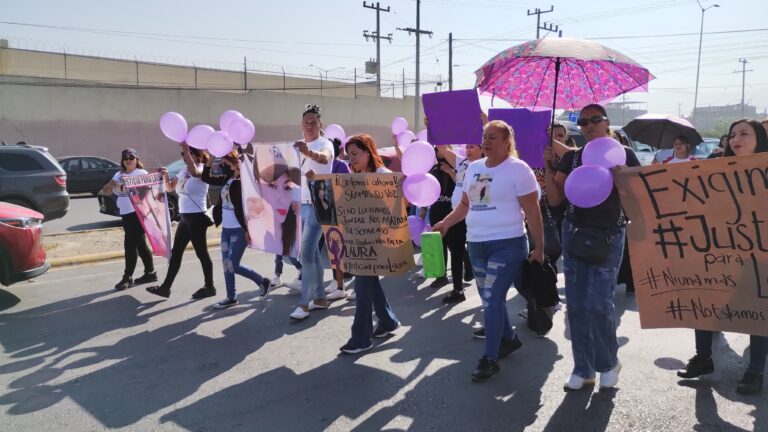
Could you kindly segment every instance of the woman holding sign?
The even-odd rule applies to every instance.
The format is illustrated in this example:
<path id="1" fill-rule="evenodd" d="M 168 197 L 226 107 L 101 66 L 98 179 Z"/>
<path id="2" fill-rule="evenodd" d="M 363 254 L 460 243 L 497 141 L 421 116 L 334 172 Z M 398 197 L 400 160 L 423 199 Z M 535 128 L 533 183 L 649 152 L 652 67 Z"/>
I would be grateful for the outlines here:
<path id="1" fill-rule="evenodd" d="M 507 357 L 523 345 L 509 322 L 506 307 L 506 296 L 511 285 L 519 280 L 525 259 L 543 263 L 543 226 L 539 203 L 539 187 L 532 169 L 524 162 L 517 158 L 513 130 L 507 123 L 497 120 L 488 123 L 484 128 L 482 148 L 486 157 L 469 165 L 464 177 L 462 198 L 456 208 L 432 228 L 444 236 L 452 226 L 466 219 L 468 247 L 475 278 L 482 297 L 485 326 L 485 340 L 484 353 L 472 375 L 475 381 L 486 380 L 499 371 L 498 359 Z M 535 249 L 529 254 L 525 227 L 526 219 L 532 233 Z"/>
<path id="2" fill-rule="evenodd" d="M 729 144 L 724 152 L 723 157 L 751 155 L 757 153 L 768 152 L 768 135 L 760 123 L 754 120 L 741 119 L 735 122 L 730 126 L 729 135 Z M 738 383 L 736 391 L 741 394 L 755 394 L 761 392 L 763 387 L 763 377 L 768 351 L 768 337 L 762 336 L 750 335 L 750 349 L 749 364 L 742 378 Z M 678 371 L 677 375 L 682 378 L 689 379 L 715 372 L 712 359 L 713 331 L 695 330 L 695 337 L 696 355 L 690 359 L 685 369 Z"/>

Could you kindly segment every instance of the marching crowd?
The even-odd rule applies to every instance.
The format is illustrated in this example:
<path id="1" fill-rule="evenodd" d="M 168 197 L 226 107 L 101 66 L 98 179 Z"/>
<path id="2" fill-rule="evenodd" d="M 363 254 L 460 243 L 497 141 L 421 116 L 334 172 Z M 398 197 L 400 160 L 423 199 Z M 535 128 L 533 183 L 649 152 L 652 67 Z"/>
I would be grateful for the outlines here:
<path id="1" fill-rule="evenodd" d="M 573 369 L 564 387 L 573 391 L 599 382 L 601 389 L 617 386 L 622 365 L 618 357 L 617 322 L 613 298 L 617 280 L 625 279 L 629 291 L 632 279 L 619 276 L 629 264 L 626 246 L 626 218 L 615 186 L 606 201 L 590 209 L 569 204 L 563 191 L 567 177 L 582 164 L 582 150 L 570 144 L 564 127 L 554 123 L 551 128 L 552 142 L 546 149 L 543 182 L 517 155 L 514 130 L 506 123 L 498 120 L 485 123 L 481 145 L 467 145 L 466 155 L 453 152 L 446 146 L 436 147 L 437 163 L 431 172 L 441 183 L 441 196 L 435 204 L 419 211 L 444 238 L 446 262 L 450 262 L 453 290 L 442 301 L 449 305 L 466 300 L 462 282 L 474 280 L 481 298 L 484 326 L 473 335 L 484 340 L 483 354 L 471 376 L 477 381 L 488 379 L 500 370 L 499 361 L 523 346 L 509 320 L 506 304 L 508 290 L 519 282 L 524 263 L 556 263 L 562 254 L 567 318 L 569 322 Z M 294 144 L 301 156 L 301 177 L 292 186 L 301 188 L 300 220 L 302 225 L 300 259 L 289 258 L 290 247 L 275 258 L 274 275 L 270 280 L 241 262 L 249 239 L 249 228 L 244 215 L 237 150 L 221 158 L 222 175 L 212 174 L 213 159 L 207 152 L 181 145 L 185 168 L 173 179 L 162 169 L 167 188 L 178 191 L 181 220 L 176 229 L 168 270 L 162 284 L 146 288 L 149 293 L 168 298 L 186 247 L 191 241 L 204 273 L 204 286 L 192 294 L 193 300 L 215 296 L 213 269 L 206 242 L 206 231 L 210 225 L 222 226 L 221 249 L 227 296 L 213 306 L 221 310 L 237 304 L 235 275 L 253 280 L 261 297 L 280 284 L 284 259 L 299 270 L 298 280 L 285 285 L 301 293 L 298 305 L 289 318 L 303 321 L 314 311 L 328 308 L 332 300 L 353 298 L 356 305 L 350 340 L 340 348 L 343 353 L 356 354 L 373 348 L 373 339 L 387 336 L 401 326 L 377 276 L 338 275 L 326 288 L 319 244 L 324 231 L 316 216 L 308 183 L 316 174 L 388 172 L 371 135 L 361 134 L 350 137 L 344 147 L 323 137 L 320 107 L 308 104 L 301 116 L 303 139 Z M 121 169 L 103 190 L 116 193 L 125 231 L 125 273 L 115 288 L 120 291 L 137 284 L 158 281 L 140 223 L 121 184 L 122 177 L 146 174 L 136 149 L 122 151 Z M 711 157 L 733 157 L 768 151 L 768 123 L 745 119 L 734 122 L 721 141 L 722 150 Z M 761 392 L 768 346 L 768 336 L 750 336 L 749 366 L 736 386 L 739 393 L 752 394 Z M 695 330 L 695 355 L 678 375 L 686 380 L 713 372 L 712 332 Z M 603 106 L 592 104 L 582 108 L 577 123 L 586 141 L 611 136 L 610 121 Z M 656 163 L 676 163 L 691 160 L 692 146 L 684 136 L 675 138 L 673 155 Z M 213 221 L 208 216 L 206 198 L 209 185 L 221 186 L 218 201 L 213 208 Z M 637 156 L 625 145 L 626 166 L 640 166 Z M 584 238 L 598 239 L 605 247 L 585 250 Z M 136 280 L 132 278 L 139 256 L 143 260 L 144 274 Z M 354 292 L 348 294 L 342 281 L 354 277 Z M 434 288 L 450 283 L 445 276 L 432 282 Z M 555 229 L 545 236 L 546 226 Z"/>

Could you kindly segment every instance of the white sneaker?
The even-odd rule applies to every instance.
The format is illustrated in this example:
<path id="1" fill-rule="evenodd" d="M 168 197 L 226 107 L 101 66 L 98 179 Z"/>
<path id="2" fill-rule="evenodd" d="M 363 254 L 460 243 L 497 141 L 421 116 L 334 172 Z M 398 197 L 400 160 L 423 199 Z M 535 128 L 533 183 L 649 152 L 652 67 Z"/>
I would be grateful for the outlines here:
<path id="1" fill-rule="evenodd" d="M 356 298 L 356 294 L 353 288 L 347 295 L 347 300 L 352 301 L 354 301 Z"/>
<path id="2" fill-rule="evenodd" d="M 298 307 L 288 316 L 292 319 L 297 320 L 302 320 L 308 317 L 310 314 L 302 308 Z"/>
<path id="3" fill-rule="evenodd" d="M 416 278 L 423 279 L 424 279 L 424 270 L 422 269 L 416 273 Z"/>
<path id="4" fill-rule="evenodd" d="M 315 303 L 313 299 L 312 301 L 309 302 L 308 308 L 309 310 L 328 309 L 329 307 L 329 305 L 324 305 Z"/>
<path id="5" fill-rule="evenodd" d="M 325 288 L 325 293 L 328 294 L 329 294 L 337 290 L 337 285 L 336 281 L 331 281 Z"/>
<path id="6" fill-rule="evenodd" d="M 329 300 L 334 300 L 343 299 L 347 297 L 346 291 L 344 290 L 339 289 L 335 289 L 325 297 Z"/>
<path id="7" fill-rule="evenodd" d="M 600 374 L 599 384 L 600 388 L 605 389 L 613 388 L 617 385 L 619 378 L 619 373 L 622 367 L 621 363 L 617 361 L 617 365 L 611 370 Z"/>
<path id="8" fill-rule="evenodd" d="M 566 390 L 578 390 L 582 389 L 585 385 L 595 385 L 595 378 L 583 378 L 577 375 L 572 374 L 567 382 L 565 383 L 564 388 Z"/>
<path id="9" fill-rule="evenodd" d="M 280 275 L 276 275 L 274 278 L 270 279 L 270 285 L 274 288 L 276 288 L 282 285 L 281 277 Z"/>
<path id="10" fill-rule="evenodd" d="M 302 288 L 301 287 L 301 280 L 297 279 L 294 279 L 294 280 L 288 283 L 283 284 L 292 291 L 298 292 L 300 293 Z"/>
<path id="11" fill-rule="evenodd" d="M 423 265 L 423 255 L 421 254 L 420 253 L 415 263 L 415 266 L 422 267 Z"/>

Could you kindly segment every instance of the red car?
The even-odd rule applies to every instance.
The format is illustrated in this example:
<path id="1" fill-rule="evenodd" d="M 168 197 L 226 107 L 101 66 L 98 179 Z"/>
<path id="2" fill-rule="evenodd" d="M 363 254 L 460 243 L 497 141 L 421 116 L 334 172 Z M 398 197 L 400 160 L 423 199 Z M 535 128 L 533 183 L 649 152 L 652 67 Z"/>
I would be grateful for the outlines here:
<path id="1" fill-rule="evenodd" d="M 45 273 L 51 265 L 46 260 L 46 253 L 42 244 L 42 228 L 43 214 L 27 208 L 5 202 L 0 202 L 0 283 L 7 286 L 19 281 L 29 279 Z"/>

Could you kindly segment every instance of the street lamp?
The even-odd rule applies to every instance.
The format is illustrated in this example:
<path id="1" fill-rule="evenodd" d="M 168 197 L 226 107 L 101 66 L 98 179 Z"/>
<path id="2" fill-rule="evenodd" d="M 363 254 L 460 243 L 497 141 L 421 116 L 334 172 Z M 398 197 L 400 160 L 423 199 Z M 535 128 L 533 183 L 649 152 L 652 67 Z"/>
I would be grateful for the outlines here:
<path id="1" fill-rule="evenodd" d="M 697 70 L 696 74 L 695 95 L 694 103 L 693 107 L 692 116 L 693 120 L 695 120 L 695 112 L 697 105 L 698 94 L 699 80 L 700 70 L 701 52 L 703 35 L 704 13 L 707 10 L 713 7 L 720 7 L 719 4 L 714 4 L 704 8 L 699 0 L 696 0 L 701 10 L 701 17 L 700 36 L 698 53 Z"/>

